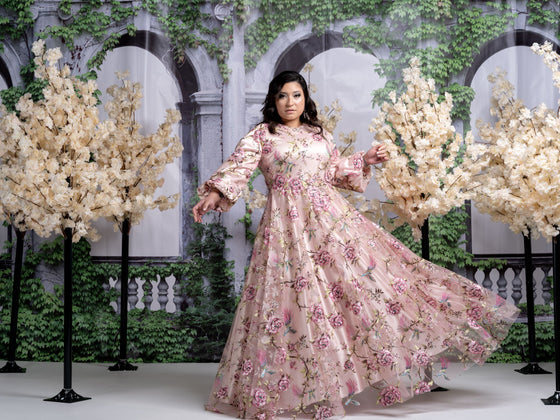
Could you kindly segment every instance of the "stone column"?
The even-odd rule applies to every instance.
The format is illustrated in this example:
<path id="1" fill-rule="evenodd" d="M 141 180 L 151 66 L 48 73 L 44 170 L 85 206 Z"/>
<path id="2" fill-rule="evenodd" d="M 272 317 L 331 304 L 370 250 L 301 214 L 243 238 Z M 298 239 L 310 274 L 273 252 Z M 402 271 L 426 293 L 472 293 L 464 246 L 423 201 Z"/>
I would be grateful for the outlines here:
<path id="1" fill-rule="evenodd" d="M 223 159 L 222 138 L 222 96 L 220 91 L 202 91 L 194 93 L 191 97 L 195 107 L 195 134 L 198 141 L 198 154 L 197 158 L 199 175 L 199 182 L 206 180 L 218 167 Z"/>
<path id="2" fill-rule="evenodd" d="M 223 93 L 223 159 L 227 158 L 234 150 L 236 145 L 248 130 L 245 121 L 246 110 L 245 105 L 245 79 L 244 56 L 244 28 L 238 24 L 236 17 L 233 14 L 233 44 L 229 54 L 228 66 L 230 70 L 229 81 L 224 84 Z M 237 221 L 244 216 L 245 212 L 244 202 L 240 200 L 231 210 L 223 215 L 223 223 L 232 237 L 227 244 L 228 252 L 226 257 L 235 262 L 236 291 L 239 291 L 244 279 L 244 269 L 248 263 L 252 246 L 245 241 L 245 227 Z"/>

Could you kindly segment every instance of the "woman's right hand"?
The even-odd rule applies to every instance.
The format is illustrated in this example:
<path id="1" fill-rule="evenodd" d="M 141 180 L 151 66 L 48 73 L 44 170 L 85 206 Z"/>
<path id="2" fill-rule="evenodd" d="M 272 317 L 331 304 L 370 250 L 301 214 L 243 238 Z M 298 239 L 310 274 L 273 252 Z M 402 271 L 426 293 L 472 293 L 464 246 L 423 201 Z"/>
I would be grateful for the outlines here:
<path id="1" fill-rule="evenodd" d="M 220 192 L 213 190 L 204 198 L 199 201 L 193 208 L 193 214 L 195 222 L 202 223 L 202 216 L 206 213 L 211 210 L 215 210 L 218 204 L 221 199 Z"/>

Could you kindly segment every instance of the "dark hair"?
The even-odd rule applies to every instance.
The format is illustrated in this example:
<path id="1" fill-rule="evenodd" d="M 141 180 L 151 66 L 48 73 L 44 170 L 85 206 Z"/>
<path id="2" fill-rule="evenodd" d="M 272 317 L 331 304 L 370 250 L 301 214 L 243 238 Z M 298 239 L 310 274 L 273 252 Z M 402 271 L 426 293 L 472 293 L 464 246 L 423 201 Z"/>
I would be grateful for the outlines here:
<path id="1" fill-rule="evenodd" d="M 284 71 L 279 74 L 270 82 L 268 92 L 262 107 L 263 119 L 262 123 L 268 123 L 268 128 L 270 133 L 275 134 L 277 125 L 283 123 L 276 109 L 276 102 L 277 96 L 286 83 L 295 82 L 299 83 L 304 93 L 305 102 L 304 111 L 300 117 L 300 121 L 314 127 L 318 128 L 319 135 L 323 133 L 323 128 L 317 116 L 317 111 L 315 103 L 310 97 L 306 81 L 300 74 L 294 71 Z"/>

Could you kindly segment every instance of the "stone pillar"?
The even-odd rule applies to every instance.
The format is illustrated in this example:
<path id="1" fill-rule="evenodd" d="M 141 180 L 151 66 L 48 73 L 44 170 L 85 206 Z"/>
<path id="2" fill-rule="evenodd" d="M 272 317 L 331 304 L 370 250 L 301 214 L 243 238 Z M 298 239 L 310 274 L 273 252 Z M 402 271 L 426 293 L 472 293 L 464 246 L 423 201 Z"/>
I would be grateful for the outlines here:
<path id="1" fill-rule="evenodd" d="M 223 159 L 227 158 L 234 150 L 236 145 L 248 130 L 245 121 L 246 110 L 245 103 L 245 79 L 244 56 L 244 28 L 238 24 L 235 15 L 233 15 L 233 44 L 229 54 L 228 66 L 230 70 L 229 81 L 224 85 L 223 94 Z M 245 241 L 245 227 L 237 221 L 245 215 L 244 201 L 240 200 L 231 210 L 223 215 L 223 223 L 232 237 L 227 244 L 228 252 L 226 257 L 235 262 L 236 290 L 238 293 L 244 280 L 244 268 L 247 266 L 252 246 Z"/>
<path id="2" fill-rule="evenodd" d="M 221 163 L 223 159 L 222 136 L 222 96 L 220 91 L 202 91 L 194 93 L 191 97 L 195 107 L 195 134 L 198 141 L 198 157 L 197 155 L 199 183 L 201 183 L 214 173 Z"/>

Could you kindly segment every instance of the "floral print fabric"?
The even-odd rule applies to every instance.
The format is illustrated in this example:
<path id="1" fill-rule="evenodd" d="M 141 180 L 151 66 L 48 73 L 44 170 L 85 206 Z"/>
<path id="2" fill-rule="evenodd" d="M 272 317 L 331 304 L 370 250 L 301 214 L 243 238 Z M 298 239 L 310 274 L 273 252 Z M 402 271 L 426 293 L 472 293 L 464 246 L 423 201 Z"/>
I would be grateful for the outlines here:
<path id="1" fill-rule="evenodd" d="M 245 418 L 270 419 L 287 412 L 291 415 L 310 415 L 318 419 L 343 414 L 345 405 L 356 401 L 360 392 L 368 388 L 376 389 L 379 404 L 387 406 L 428 391 L 436 378 L 447 378 L 451 372 L 450 365 L 482 363 L 499 344 L 517 315 L 517 308 L 491 292 L 465 278 L 420 258 L 381 228 L 361 215 L 336 191 L 336 186 L 363 192 L 371 177 L 370 168 L 363 165 L 363 153 L 341 158 L 328 133 L 321 135 L 307 125 L 296 128 L 279 125 L 276 134 L 270 134 L 266 125 L 260 124 L 241 140 L 235 151 L 211 178 L 199 188 L 199 195 L 204 196 L 214 187 L 224 195 L 219 205 L 222 211 L 228 210 L 239 197 L 252 173 L 258 166 L 264 175 L 269 191 L 267 203 L 257 234 L 243 292 L 206 409 Z"/>

